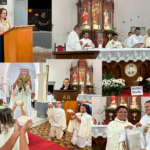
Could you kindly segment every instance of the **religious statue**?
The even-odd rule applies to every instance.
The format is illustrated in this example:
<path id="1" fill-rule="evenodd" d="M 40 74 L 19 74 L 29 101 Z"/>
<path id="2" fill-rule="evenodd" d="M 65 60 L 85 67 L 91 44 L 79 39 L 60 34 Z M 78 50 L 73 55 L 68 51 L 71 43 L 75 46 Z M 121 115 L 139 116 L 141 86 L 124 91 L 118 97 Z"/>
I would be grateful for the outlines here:
<path id="1" fill-rule="evenodd" d="M 130 105 L 130 109 L 132 109 L 137 108 L 136 97 L 132 97 L 132 104 Z"/>
<path id="2" fill-rule="evenodd" d="M 131 66 L 130 64 L 128 74 L 131 75 L 129 74 L 134 74 L 134 69 L 132 65 Z"/>
<path id="3" fill-rule="evenodd" d="M 96 23 L 99 23 L 99 15 L 100 11 L 99 7 L 99 3 L 94 5 L 96 6 L 95 13 L 95 17 Z"/>
<path id="4" fill-rule="evenodd" d="M 107 9 L 105 9 L 104 16 L 104 23 L 106 27 L 108 24 L 109 15 L 107 11 Z"/>
<path id="5" fill-rule="evenodd" d="M 125 100 L 126 98 L 126 97 L 121 97 L 121 101 L 120 106 L 126 106 L 127 108 L 127 104 Z"/>
<path id="6" fill-rule="evenodd" d="M 77 78 L 77 75 L 74 71 L 73 78 L 73 82 L 76 82 Z"/>
<path id="7" fill-rule="evenodd" d="M 90 83 L 90 79 L 89 81 L 90 78 L 90 75 L 88 71 L 86 75 L 87 77 L 87 83 Z"/>
<path id="8" fill-rule="evenodd" d="M 93 20 L 93 24 L 94 24 L 98 23 L 96 21 L 96 6 L 94 5 L 92 5 L 92 14 Z"/>
<path id="9" fill-rule="evenodd" d="M 79 74 L 80 84 L 84 84 L 84 80 L 83 82 L 84 76 L 84 69 L 80 69 L 79 72 Z"/>
<path id="10" fill-rule="evenodd" d="M 88 12 L 86 11 L 86 7 L 84 11 L 83 10 L 83 15 L 82 16 L 84 21 L 83 24 L 88 24 Z"/>
<path id="11" fill-rule="evenodd" d="M 116 109 L 117 107 L 116 103 L 115 102 L 115 97 L 110 98 L 112 99 L 110 106 L 110 108 L 112 108 Z"/>

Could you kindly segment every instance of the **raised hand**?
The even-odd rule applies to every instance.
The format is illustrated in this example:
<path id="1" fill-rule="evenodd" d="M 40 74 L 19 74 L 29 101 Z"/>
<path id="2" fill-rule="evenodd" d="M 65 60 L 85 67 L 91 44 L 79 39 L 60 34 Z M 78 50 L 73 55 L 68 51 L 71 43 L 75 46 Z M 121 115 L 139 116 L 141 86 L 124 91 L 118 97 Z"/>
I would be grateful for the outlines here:
<path id="1" fill-rule="evenodd" d="M 142 125 L 139 121 L 136 125 L 136 127 L 141 127 Z"/>
<path id="2" fill-rule="evenodd" d="M 24 125 L 21 130 L 21 133 L 26 133 L 28 129 L 32 126 L 33 122 L 32 119 L 29 119 Z"/>
<path id="3" fill-rule="evenodd" d="M 126 129 L 132 129 L 133 127 L 129 125 L 124 128 Z"/>

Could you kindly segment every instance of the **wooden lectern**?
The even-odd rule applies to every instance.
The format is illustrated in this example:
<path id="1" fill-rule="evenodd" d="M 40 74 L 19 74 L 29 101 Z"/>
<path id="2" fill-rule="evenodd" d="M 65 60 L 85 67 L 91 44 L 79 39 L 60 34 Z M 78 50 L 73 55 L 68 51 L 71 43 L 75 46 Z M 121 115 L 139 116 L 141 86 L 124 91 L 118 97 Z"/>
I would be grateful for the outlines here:
<path id="1" fill-rule="evenodd" d="M 33 62 L 33 26 L 35 25 L 28 25 L 26 26 L 20 26 L 14 27 L 5 32 L 4 31 L 1 35 L 0 33 L 0 45 L 1 45 L 0 49 L 0 53 L 1 57 L 0 58 L 0 62 Z"/>
<path id="2" fill-rule="evenodd" d="M 57 100 L 62 101 L 60 100 L 65 101 L 76 101 L 78 93 L 78 91 L 74 90 L 54 90 L 54 99 Z"/>
<path id="3" fill-rule="evenodd" d="M 67 114 L 67 109 L 71 109 L 72 110 L 76 113 L 78 112 L 78 101 L 76 101 L 78 93 L 77 91 L 73 90 L 54 90 L 54 99 L 61 101 L 65 101 L 63 103 L 63 108 L 65 111 L 66 115 L 67 125 L 68 125 L 70 118 L 68 112 Z"/>
<path id="4" fill-rule="evenodd" d="M 52 53 L 55 59 L 96 59 L 100 52 L 101 51 L 65 51 L 63 52 L 54 52 Z"/>

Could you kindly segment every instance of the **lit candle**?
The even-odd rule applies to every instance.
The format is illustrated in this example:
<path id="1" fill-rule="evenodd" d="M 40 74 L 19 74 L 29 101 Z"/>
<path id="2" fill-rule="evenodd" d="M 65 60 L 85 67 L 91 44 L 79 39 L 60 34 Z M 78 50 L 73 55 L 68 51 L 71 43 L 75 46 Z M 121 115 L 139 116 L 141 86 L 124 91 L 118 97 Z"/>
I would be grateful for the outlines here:
<path id="1" fill-rule="evenodd" d="M 21 105 L 22 101 L 16 101 L 16 103 L 19 107 Z"/>
<path id="2" fill-rule="evenodd" d="M 27 121 L 27 117 L 25 116 L 21 116 L 20 119 L 20 121 Z"/>

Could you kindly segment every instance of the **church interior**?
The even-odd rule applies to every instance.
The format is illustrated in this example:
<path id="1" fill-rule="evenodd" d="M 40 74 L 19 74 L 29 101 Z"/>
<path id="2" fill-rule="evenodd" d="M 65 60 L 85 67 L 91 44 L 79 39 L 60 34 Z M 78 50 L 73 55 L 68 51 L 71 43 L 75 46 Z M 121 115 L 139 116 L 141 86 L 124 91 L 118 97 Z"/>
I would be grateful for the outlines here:
<path id="1" fill-rule="evenodd" d="M 107 142 L 107 138 L 106 129 L 109 123 L 115 119 L 116 117 L 116 112 L 111 110 L 115 110 L 115 109 L 120 106 L 124 106 L 127 107 L 128 111 L 128 115 L 127 117 L 128 121 L 134 125 L 137 124 L 146 113 L 144 108 L 145 102 L 149 100 L 150 98 L 150 97 L 116 97 L 114 96 L 110 97 L 106 97 L 94 98 L 92 102 L 92 117 L 93 121 L 95 119 L 97 124 L 92 126 L 93 130 L 92 139 L 92 145 L 94 148 L 98 147 L 103 150 L 105 150 Z"/>

